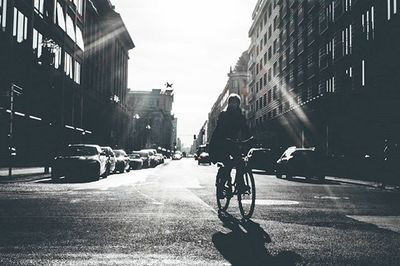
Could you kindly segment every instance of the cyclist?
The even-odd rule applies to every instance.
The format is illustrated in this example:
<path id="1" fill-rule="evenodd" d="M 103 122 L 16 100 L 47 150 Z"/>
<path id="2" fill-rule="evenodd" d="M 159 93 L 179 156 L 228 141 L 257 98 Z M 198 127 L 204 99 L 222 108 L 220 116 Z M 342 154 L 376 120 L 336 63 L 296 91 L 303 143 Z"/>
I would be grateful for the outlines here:
<path id="1" fill-rule="evenodd" d="M 230 175 L 231 171 L 235 164 L 241 157 L 240 151 L 235 150 L 227 140 L 227 139 L 242 140 L 250 137 L 250 133 L 244 116 L 241 111 L 240 104 L 241 100 L 239 95 L 233 93 L 228 96 L 228 106 L 226 111 L 222 111 L 219 116 L 216 127 L 210 140 L 209 146 L 210 158 L 213 163 L 222 162 L 222 164 L 218 171 L 217 175 L 216 186 L 224 184 L 227 178 L 231 178 Z M 249 189 L 249 188 L 245 186 L 241 173 L 237 173 L 236 183 L 237 193 L 242 193 Z M 222 199 L 223 196 L 223 190 L 217 190 L 221 192 L 217 196 Z"/>

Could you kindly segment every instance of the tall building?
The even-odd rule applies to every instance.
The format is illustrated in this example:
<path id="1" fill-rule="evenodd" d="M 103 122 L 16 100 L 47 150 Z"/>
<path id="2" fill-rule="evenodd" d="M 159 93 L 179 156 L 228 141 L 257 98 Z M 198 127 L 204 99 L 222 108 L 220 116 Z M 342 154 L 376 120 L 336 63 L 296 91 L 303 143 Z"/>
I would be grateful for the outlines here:
<path id="1" fill-rule="evenodd" d="M 125 115 L 124 104 L 126 95 L 127 65 L 127 53 L 134 45 L 120 17 L 108 0 L 95 0 L 91 1 L 77 0 L 72 1 L 58 0 L 22 1 L 0 0 L 0 84 L 0 162 L 7 162 L 10 154 L 14 154 L 13 159 L 14 163 L 43 163 L 50 160 L 54 154 L 67 144 L 73 142 L 90 142 L 104 145 L 125 144 L 115 139 L 123 139 L 123 122 L 109 127 L 104 125 L 114 117 L 120 119 Z M 111 102 L 114 106 L 110 112 L 106 111 Z M 115 142 L 110 140 L 113 131 Z M 116 125 L 122 127 L 116 130 Z"/>
<path id="2" fill-rule="evenodd" d="M 137 117 L 134 128 L 134 134 L 131 135 L 132 141 L 132 149 L 150 148 L 163 148 L 169 150 L 173 150 L 176 145 L 176 120 L 172 112 L 173 96 L 173 90 L 168 90 L 162 91 L 159 89 L 154 89 L 150 91 L 130 91 L 128 94 L 127 104 L 131 114 L 131 117 Z M 174 141 L 172 143 L 173 137 L 175 137 Z"/>
<path id="3" fill-rule="evenodd" d="M 257 138 L 266 146 L 316 146 L 328 155 L 337 154 L 380 152 L 385 138 L 396 138 L 400 132 L 400 114 L 394 108 L 399 102 L 400 94 L 396 88 L 399 86 L 400 50 L 398 4 L 397 0 L 381 1 L 377 0 L 359 1 L 340 0 L 334 1 L 279 0 L 281 1 L 259 0 L 252 15 L 253 23 L 249 31 L 251 42 L 249 49 L 250 59 L 248 68 L 250 73 L 249 85 L 250 89 L 250 124 Z"/>

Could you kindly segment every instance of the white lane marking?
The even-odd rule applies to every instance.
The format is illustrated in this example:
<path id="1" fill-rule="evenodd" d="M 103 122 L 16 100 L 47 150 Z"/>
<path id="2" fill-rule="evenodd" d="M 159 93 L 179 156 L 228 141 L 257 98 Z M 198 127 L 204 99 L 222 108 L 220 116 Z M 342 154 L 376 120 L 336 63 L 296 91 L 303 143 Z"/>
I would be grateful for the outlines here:
<path id="1" fill-rule="evenodd" d="M 361 216 L 355 215 L 345 215 L 348 217 L 355 220 L 367 223 L 373 224 L 379 227 L 380 228 L 390 230 L 395 232 L 400 233 L 400 216 L 367 216 L 359 215 Z"/>
<path id="2" fill-rule="evenodd" d="M 325 199 L 340 200 L 349 200 L 349 197 L 344 197 L 328 196 L 314 196 L 315 199 Z"/>
<path id="3" fill-rule="evenodd" d="M 297 205 L 301 203 L 297 201 L 283 200 L 263 200 L 259 199 L 258 201 L 256 198 L 255 204 L 258 205 L 265 205 L 269 206 L 276 205 Z M 251 204 L 251 200 L 242 200 L 242 203 L 247 204 Z"/>

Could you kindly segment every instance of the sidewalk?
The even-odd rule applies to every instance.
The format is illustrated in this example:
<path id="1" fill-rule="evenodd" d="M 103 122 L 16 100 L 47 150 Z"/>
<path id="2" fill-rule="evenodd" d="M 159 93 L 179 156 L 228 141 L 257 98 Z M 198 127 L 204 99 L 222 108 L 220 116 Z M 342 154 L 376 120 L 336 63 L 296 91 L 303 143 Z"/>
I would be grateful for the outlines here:
<path id="1" fill-rule="evenodd" d="M 0 168 L 0 181 L 9 181 L 24 178 L 22 179 L 32 180 L 44 178 L 52 176 L 50 175 L 51 169 L 47 175 L 45 172 L 45 168 L 43 167 L 13 167 L 12 170 L 12 176 L 9 176 L 9 169 L 7 168 Z"/>

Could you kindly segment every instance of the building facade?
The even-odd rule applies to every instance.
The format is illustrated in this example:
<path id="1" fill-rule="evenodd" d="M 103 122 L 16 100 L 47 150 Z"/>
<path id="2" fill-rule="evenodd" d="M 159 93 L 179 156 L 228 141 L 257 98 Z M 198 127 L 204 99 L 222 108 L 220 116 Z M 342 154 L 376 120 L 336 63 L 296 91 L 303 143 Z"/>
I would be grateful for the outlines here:
<path id="1" fill-rule="evenodd" d="M 10 158 L 16 163 L 25 163 L 40 164 L 50 161 L 54 154 L 67 144 L 75 142 L 87 142 L 108 145 L 114 144 L 109 141 L 110 127 L 105 130 L 104 121 L 115 115 L 116 111 L 101 113 L 104 119 L 96 119 L 110 101 L 110 95 L 115 96 L 114 100 L 119 99 L 119 109 L 123 109 L 124 99 L 126 94 L 127 62 L 127 51 L 135 47 L 121 19 L 108 0 L 83 1 L 49 0 L 21 1 L 0 0 L 0 83 L 0 153 L 1 161 L 9 163 Z M 105 27 L 110 21 L 120 26 L 119 34 L 107 38 L 115 29 Z M 122 138 L 123 129 L 116 133 L 116 138 Z M 109 50 L 116 47 L 116 43 L 122 43 L 122 48 Z M 116 78 L 113 73 L 124 73 Z M 121 113 L 115 116 L 121 117 Z"/>
<path id="2" fill-rule="evenodd" d="M 173 90 L 168 90 L 162 91 L 159 89 L 154 89 L 150 91 L 130 91 L 128 94 L 127 105 L 130 111 L 131 117 L 136 117 L 135 122 L 134 131 L 131 148 L 135 150 L 143 148 L 163 148 L 167 150 L 173 150 L 176 145 L 176 120 L 172 112 L 173 96 Z"/>
<path id="3" fill-rule="evenodd" d="M 265 1 L 259 0 L 252 15 L 253 23 L 249 31 L 251 42 L 249 49 L 250 59 L 248 67 L 250 74 L 250 111 L 249 122 L 254 133 L 261 143 L 267 146 L 316 146 L 329 155 L 340 155 L 354 152 L 365 153 L 379 153 L 385 138 L 395 138 L 400 134 L 399 115 L 394 107 L 399 103 L 400 95 L 398 91 L 400 62 L 399 57 L 399 13 L 397 0 L 377 1 L 337 0 L 317 1 L 295 0 Z"/>

